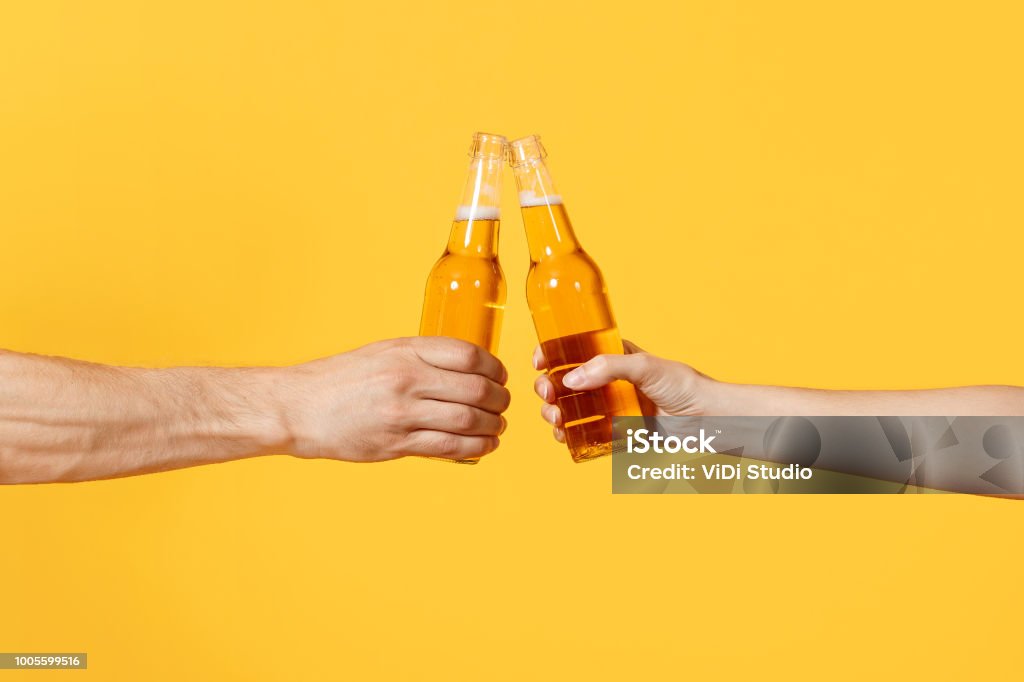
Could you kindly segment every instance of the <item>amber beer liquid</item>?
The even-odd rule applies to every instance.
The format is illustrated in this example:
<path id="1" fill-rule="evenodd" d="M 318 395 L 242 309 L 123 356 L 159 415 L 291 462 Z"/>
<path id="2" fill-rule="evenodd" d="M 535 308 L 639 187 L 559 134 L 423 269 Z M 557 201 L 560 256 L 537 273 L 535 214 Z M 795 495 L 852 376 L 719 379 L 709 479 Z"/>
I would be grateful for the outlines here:
<path id="1" fill-rule="evenodd" d="M 446 250 L 432 268 L 427 281 L 419 333 L 423 335 L 455 337 L 478 345 L 497 355 L 503 311 L 506 300 L 506 285 L 498 257 L 498 245 L 500 218 L 500 191 L 507 144 L 505 137 L 483 133 L 475 133 L 470 151 L 471 162 L 467 179 L 451 230 Z M 444 460 L 475 464 L 479 458 Z"/>
<path id="2" fill-rule="evenodd" d="M 455 220 L 448 249 L 434 267 L 428 279 L 420 328 L 420 335 L 448 336 L 468 341 L 486 348 L 493 354 L 497 353 L 503 309 L 506 295 L 503 274 L 497 259 L 467 255 L 457 250 L 467 241 L 484 251 L 491 251 L 490 244 L 497 244 L 499 221 L 496 217 Z"/>
<path id="3" fill-rule="evenodd" d="M 527 299 L 556 394 L 556 401 L 562 413 L 567 445 L 574 461 L 581 463 L 612 452 L 612 417 L 641 414 L 636 391 L 628 382 L 618 381 L 600 389 L 580 392 L 568 389 L 561 382 L 565 374 L 599 354 L 622 354 L 623 346 L 612 312 L 606 286 L 599 268 L 579 244 L 560 196 L 555 190 L 543 159 L 547 154 L 536 135 L 511 142 L 509 155 L 516 179 L 531 261 L 527 282 Z"/>

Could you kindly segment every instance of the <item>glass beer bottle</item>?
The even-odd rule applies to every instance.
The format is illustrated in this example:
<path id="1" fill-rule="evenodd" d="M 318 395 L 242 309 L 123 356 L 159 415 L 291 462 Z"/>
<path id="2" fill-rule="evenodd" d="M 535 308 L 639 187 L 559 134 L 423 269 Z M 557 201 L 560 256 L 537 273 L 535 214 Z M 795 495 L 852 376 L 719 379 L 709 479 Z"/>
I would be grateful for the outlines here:
<path id="1" fill-rule="evenodd" d="M 475 133 L 470 151 L 471 159 L 468 176 L 452 227 L 446 250 L 432 268 L 427 281 L 419 335 L 455 337 L 483 347 L 497 355 L 503 311 L 506 300 L 506 285 L 498 257 L 498 246 L 500 215 L 500 192 L 507 145 L 506 137 L 485 133 Z M 460 460 L 443 460 L 475 464 L 479 457 Z"/>
<path id="2" fill-rule="evenodd" d="M 547 154 L 536 135 L 511 142 L 509 154 L 519 192 L 519 199 L 527 236 L 531 262 L 527 283 L 527 300 L 562 415 L 567 444 L 574 462 L 581 462 L 612 453 L 612 417 L 641 414 L 636 391 L 628 382 L 618 380 L 598 390 L 579 392 L 564 387 L 561 380 L 566 373 L 597 355 L 623 352 L 623 344 L 614 320 L 605 283 L 599 268 L 578 243 L 561 198 L 554 187 L 544 160 Z"/>

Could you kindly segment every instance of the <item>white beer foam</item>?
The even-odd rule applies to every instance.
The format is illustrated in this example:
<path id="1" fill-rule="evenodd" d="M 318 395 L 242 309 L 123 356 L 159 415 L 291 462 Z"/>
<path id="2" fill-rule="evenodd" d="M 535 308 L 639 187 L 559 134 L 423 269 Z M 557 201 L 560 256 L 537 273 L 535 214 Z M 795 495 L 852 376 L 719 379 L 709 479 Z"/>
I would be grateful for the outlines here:
<path id="1" fill-rule="evenodd" d="M 456 209 L 456 221 L 481 220 L 500 220 L 500 208 L 496 207 L 472 206 L 461 205 Z"/>
<path id="2" fill-rule="evenodd" d="M 562 203 L 561 195 L 553 195 L 539 196 L 530 190 L 524 190 L 519 193 L 519 200 L 521 207 L 529 207 L 551 205 L 558 205 Z"/>

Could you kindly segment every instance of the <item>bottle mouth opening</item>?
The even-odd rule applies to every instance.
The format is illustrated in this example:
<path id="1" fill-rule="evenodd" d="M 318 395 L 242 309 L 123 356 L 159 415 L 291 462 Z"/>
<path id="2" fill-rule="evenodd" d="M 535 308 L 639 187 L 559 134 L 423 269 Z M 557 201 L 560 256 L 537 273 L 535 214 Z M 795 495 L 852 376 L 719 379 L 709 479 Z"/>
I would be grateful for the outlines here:
<path id="1" fill-rule="evenodd" d="M 508 161 L 512 167 L 517 167 L 538 162 L 544 159 L 548 155 L 540 140 L 540 136 L 535 134 L 514 140 L 508 146 Z"/>
<path id="2" fill-rule="evenodd" d="M 506 137 L 500 135 L 482 132 L 475 132 L 469 154 L 473 158 L 502 159 L 507 155 L 508 141 Z"/>

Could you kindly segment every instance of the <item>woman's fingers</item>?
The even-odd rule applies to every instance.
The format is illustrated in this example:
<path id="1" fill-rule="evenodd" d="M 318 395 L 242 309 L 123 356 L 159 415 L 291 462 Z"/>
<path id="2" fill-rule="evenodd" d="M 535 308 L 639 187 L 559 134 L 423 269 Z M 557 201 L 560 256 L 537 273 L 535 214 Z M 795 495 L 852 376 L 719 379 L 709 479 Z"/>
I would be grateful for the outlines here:
<path id="1" fill-rule="evenodd" d="M 554 384 L 547 375 L 539 375 L 534 382 L 534 389 L 538 396 L 547 403 L 554 404 L 556 399 Z"/>
<path id="2" fill-rule="evenodd" d="M 637 385 L 650 378 L 651 359 L 642 348 L 628 340 L 623 340 L 624 355 L 603 355 L 597 357 L 563 377 L 563 383 L 566 387 L 578 390 L 590 390 L 595 389 L 617 379 L 625 379 Z M 562 423 L 562 414 L 556 403 L 555 386 L 547 374 L 542 374 L 534 381 L 534 390 L 546 404 L 541 407 L 541 417 L 552 426 L 555 439 L 565 443 L 565 433 Z M 537 346 L 533 353 L 532 362 L 536 370 L 545 371 L 548 366 L 541 347 Z"/>
<path id="3" fill-rule="evenodd" d="M 544 404 L 541 409 L 541 415 L 543 419 L 553 426 L 562 426 L 562 417 L 560 409 L 554 405 Z"/>
<path id="4" fill-rule="evenodd" d="M 532 360 L 534 368 L 538 370 L 543 370 L 547 369 L 546 359 L 543 354 L 541 346 L 538 345 L 533 352 L 533 358 Z"/>

